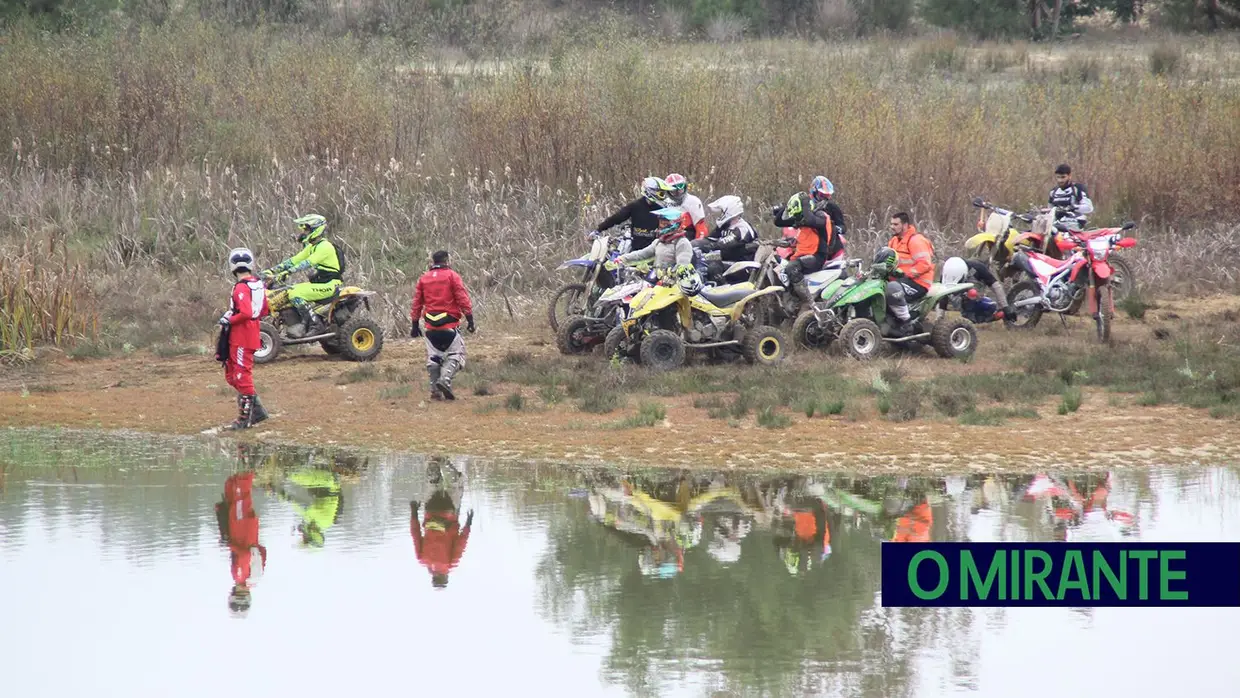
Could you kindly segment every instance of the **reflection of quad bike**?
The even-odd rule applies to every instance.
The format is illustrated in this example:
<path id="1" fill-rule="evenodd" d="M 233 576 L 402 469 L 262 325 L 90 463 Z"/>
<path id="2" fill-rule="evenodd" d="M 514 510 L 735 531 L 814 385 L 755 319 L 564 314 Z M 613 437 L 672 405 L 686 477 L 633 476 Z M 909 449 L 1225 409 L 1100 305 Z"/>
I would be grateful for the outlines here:
<path id="1" fill-rule="evenodd" d="M 909 306 L 911 318 L 917 326 L 917 332 L 900 338 L 894 331 L 898 321 L 887 313 L 885 271 L 881 267 L 872 269 L 870 274 L 859 274 L 830 284 L 823 291 L 823 301 L 815 304 L 798 318 L 794 325 L 794 338 L 801 346 L 824 350 L 837 338 L 841 340 L 846 353 L 857 360 L 869 360 L 884 354 L 887 345 L 929 344 L 942 358 L 963 358 L 971 356 L 976 350 L 977 332 L 972 322 L 964 318 L 944 318 L 932 326 L 929 320 L 940 301 L 965 294 L 974 286 L 969 283 L 948 284 L 933 283 L 925 296 Z"/>
<path id="2" fill-rule="evenodd" d="M 702 288 L 700 277 L 691 273 L 679 275 L 665 274 L 657 285 L 644 288 L 632 299 L 628 316 L 609 332 L 604 343 L 606 357 L 637 358 L 641 364 L 657 370 L 670 370 L 683 365 L 687 348 L 705 350 L 718 356 L 738 352 L 751 364 L 770 366 L 781 362 L 787 357 L 787 343 L 782 333 L 775 328 L 758 324 L 754 315 L 756 299 L 783 292 L 782 287 L 769 287 L 757 291 L 751 283 Z"/>
<path id="3" fill-rule="evenodd" d="M 382 330 L 377 322 L 367 314 L 370 309 L 369 298 L 376 293 L 355 286 L 341 285 L 331 297 L 310 304 L 311 312 L 319 318 L 319 329 L 307 335 L 297 311 L 288 297 L 288 285 L 278 285 L 267 289 L 267 298 L 271 316 L 260 324 L 260 348 L 255 352 L 254 359 L 257 364 L 269 363 L 278 356 L 284 345 L 302 344 L 317 342 L 330 355 L 341 355 L 352 361 L 369 361 L 375 359 L 381 351 L 383 340 Z"/>

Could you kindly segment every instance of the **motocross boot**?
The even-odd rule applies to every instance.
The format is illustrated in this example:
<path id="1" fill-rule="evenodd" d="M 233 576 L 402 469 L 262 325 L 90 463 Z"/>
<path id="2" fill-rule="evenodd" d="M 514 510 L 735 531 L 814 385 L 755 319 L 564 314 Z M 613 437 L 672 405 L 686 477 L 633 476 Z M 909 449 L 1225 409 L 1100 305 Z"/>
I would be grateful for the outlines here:
<path id="1" fill-rule="evenodd" d="M 441 366 L 437 363 L 427 365 L 427 371 L 429 379 L 430 391 L 430 398 L 435 401 L 440 401 L 444 399 L 444 395 L 442 390 L 438 384 L 441 374 Z"/>
<path id="2" fill-rule="evenodd" d="M 225 429 L 232 430 L 241 430 L 249 428 L 252 424 L 252 411 L 254 400 L 254 396 L 250 395 L 238 395 L 237 399 L 238 409 L 238 417 Z"/>
<path id="3" fill-rule="evenodd" d="M 251 412 L 251 418 L 250 422 L 251 426 L 268 419 L 269 415 L 262 404 L 259 396 L 256 394 L 252 396 L 253 402 Z"/>
<path id="4" fill-rule="evenodd" d="M 442 364 L 439 378 L 435 384 L 439 389 L 447 400 L 456 400 L 451 387 L 451 381 L 453 377 L 459 369 L 459 363 L 453 359 L 449 359 Z"/>
<path id="5" fill-rule="evenodd" d="M 311 310 L 308 303 L 299 298 L 293 301 L 293 307 L 297 312 L 301 320 L 300 327 L 294 331 L 294 328 L 290 328 L 289 334 L 295 338 L 304 337 L 310 335 L 314 327 L 314 314 Z"/>
<path id="6" fill-rule="evenodd" d="M 798 313 L 803 312 L 809 309 L 812 301 L 807 281 L 803 279 L 792 285 L 792 292 L 799 298 L 800 302 Z"/>

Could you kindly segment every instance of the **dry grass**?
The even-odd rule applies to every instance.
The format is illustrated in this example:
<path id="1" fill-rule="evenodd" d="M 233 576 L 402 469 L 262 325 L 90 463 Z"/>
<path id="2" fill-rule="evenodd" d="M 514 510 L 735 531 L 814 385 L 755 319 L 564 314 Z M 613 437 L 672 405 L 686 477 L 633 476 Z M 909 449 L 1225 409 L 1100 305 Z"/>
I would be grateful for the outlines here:
<path id="1" fill-rule="evenodd" d="M 1097 222 L 1142 219 L 1135 259 L 1144 283 L 1232 284 L 1239 229 L 1221 224 L 1240 215 L 1240 94 L 1232 84 L 1240 69 L 1234 46 L 1160 42 L 1160 76 L 1151 75 L 1150 47 L 1034 50 L 1025 46 L 971 45 L 954 40 L 817 44 L 747 41 L 724 45 L 655 47 L 610 37 L 602 48 L 554 46 L 549 60 L 459 64 L 348 38 L 316 38 L 315 61 L 305 61 L 306 37 L 268 29 L 229 29 L 177 21 L 162 28 L 88 38 L 9 33 L 0 56 L 0 141 L 11 145 L 0 183 L 0 248 L 12 249 L 39 235 L 58 235 L 89 274 L 89 284 L 116 339 L 143 345 L 204 331 L 224 305 L 228 282 L 220 261 L 229 247 L 245 243 L 271 264 L 294 251 L 289 219 L 310 209 L 326 215 L 348 252 L 351 279 L 383 294 L 376 310 L 389 330 L 405 331 L 409 291 L 430 250 L 448 246 L 477 297 L 482 317 L 532 317 L 556 279 L 554 265 L 584 248 L 578 236 L 626 198 L 643 174 L 684 171 L 704 199 L 735 192 L 745 197 L 751 220 L 775 234 L 759 213 L 822 171 L 832 177 L 855 234 L 849 240 L 861 256 L 881 240 L 887 213 L 904 208 L 933 236 L 942 257 L 958 250 L 974 219 L 967 200 L 976 193 L 1014 207 L 1044 200 L 1052 164 L 1071 160 L 1090 186 L 1100 210 Z M 831 64 L 830 77 L 806 67 Z"/>
<path id="2" fill-rule="evenodd" d="M 69 263 L 63 249 L 53 241 L 41 249 L 29 243 L 19 250 L 9 250 L 0 266 L 0 360 L 23 360 L 32 358 L 35 343 L 46 343 L 59 346 L 71 345 L 78 340 L 97 337 L 99 320 L 87 281 L 87 273 L 82 265 Z"/>

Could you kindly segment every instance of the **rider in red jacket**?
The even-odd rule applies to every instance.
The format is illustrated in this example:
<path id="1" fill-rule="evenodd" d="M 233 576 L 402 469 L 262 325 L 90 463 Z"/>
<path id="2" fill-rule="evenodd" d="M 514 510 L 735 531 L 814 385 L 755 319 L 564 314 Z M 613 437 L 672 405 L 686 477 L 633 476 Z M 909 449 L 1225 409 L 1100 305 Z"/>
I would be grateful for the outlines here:
<path id="1" fill-rule="evenodd" d="M 259 327 L 260 319 L 269 314 L 264 283 L 254 275 L 254 254 L 246 248 L 236 248 L 229 253 L 229 267 L 236 280 L 231 294 L 229 310 L 219 320 L 222 330 L 216 358 L 224 363 L 226 382 L 238 391 L 238 416 L 228 429 L 245 429 L 266 419 L 268 414 L 258 398 L 253 381 L 253 358 L 255 350 L 260 349 Z"/>
<path id="2" fill-rule="evenodd" d="M 460 276 L 450 268 L 448 252 L 440 250 L 433 254 L 431 267 L 418 280 L 414 294 L 411 311 L 411 339 L 422 335 L 419 321 L 426 321 L 425 339 L 428 356 L 427 367 L 432 399 L 455 399 L 450 380 L 465 364 L 466 354 L 463 339 L 458 329 L 462 316 L 466 321 L 469 333 L 476 332 L 472 311 L 472 302 Z"/>

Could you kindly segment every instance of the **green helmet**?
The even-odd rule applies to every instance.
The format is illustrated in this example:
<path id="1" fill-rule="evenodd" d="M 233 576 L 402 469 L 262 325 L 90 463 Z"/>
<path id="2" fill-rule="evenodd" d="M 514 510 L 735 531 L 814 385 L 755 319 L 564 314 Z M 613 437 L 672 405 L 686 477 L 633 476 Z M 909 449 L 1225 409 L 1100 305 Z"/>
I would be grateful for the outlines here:
<path id="1" fill-rule="evenodd" d="M 784 217 L 792 221 L 797 222 L 802 220 L 804 216 L 811 208 L 811 204 L 806 201 L 807 195 L 803 192 L 798 192 L 789 198 L 784 208 Z"/>
<path id="2" fill-rule="evenodd" d="M 297 241 L 304 244 L 312 243 L 318 240 L 322 235 L 327 223 L 326 219 L 321 215 L 317 214 L 308 214 L 295 219 L 294 223 L 300 231 L 297 236 Z"/>
<path id="3" fill-rule="evenodd" d="M 884 276 L 888 275 L 895 270 L 899 263 L 898 255 L 895 250 L 889 247 L 882 247 L 876 254 L 873 260 L 872 269 L 875 274 Z"/>

